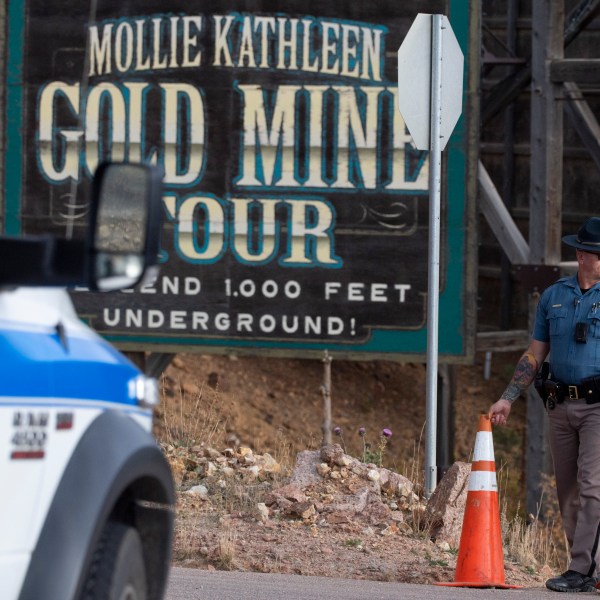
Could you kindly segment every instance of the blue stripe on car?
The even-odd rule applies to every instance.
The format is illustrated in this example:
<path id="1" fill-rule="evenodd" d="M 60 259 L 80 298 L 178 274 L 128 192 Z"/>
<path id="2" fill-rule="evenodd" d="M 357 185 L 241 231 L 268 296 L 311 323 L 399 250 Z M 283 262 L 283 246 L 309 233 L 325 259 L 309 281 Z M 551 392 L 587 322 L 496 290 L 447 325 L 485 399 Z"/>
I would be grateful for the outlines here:
<path id="1" fill-rule="evenodd" d="M 0 365 L 2 395 L 16 397 L 37 397 L 80 398 L 103 400 L 135 405 L 135 399 L 129 397 L 128 382 L 140 372 L 136 368 L 105 341 L 96 337 L 84 338 L 68 337 L 64 346 L 58 336 L 47 333 L 0 329 Z"/>

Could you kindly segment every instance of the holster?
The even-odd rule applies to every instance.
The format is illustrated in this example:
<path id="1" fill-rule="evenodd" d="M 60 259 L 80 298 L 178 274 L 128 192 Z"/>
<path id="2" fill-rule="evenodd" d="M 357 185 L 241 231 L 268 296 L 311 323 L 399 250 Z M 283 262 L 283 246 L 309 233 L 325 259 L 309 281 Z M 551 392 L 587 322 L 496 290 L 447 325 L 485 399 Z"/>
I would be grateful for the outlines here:
<path id="1" fill-rule="evenodd" d="M 548 362 L 544 362 L 541 367 L 538 371 L 534 380 L 534 386 L 538 394 L 544 402 L 544 406 L 546 406 L 547 398 L 551 395 L 546 382 L 550 374 L 550 366 Z"/>

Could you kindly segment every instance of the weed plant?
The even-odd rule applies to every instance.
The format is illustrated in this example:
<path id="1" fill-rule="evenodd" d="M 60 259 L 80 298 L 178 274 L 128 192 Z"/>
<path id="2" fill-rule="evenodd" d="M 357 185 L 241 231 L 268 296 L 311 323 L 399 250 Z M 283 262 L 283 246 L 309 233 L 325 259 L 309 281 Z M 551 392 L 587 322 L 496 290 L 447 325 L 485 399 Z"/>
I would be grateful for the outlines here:
<path id="1" fill-rule="evenodd" d="M 378 467 L 383 467 L 384 454 L 389 441 L 393 434 L 390 428 L 385 428 L 380 432 L 378 443 L 374 448 L 371 443 L 367 439 L 367 432 L 365 427 L 362 426 L 358 428 L 357 433 L 362 440 L 363 447 L 360 459 L 364 464 L 374 464 Z M 333 433 L 340 438 L 341 445 L 344 451 L 347 452 L 343 436 L 343 430 L 340 426 L 333 427 Z"/>

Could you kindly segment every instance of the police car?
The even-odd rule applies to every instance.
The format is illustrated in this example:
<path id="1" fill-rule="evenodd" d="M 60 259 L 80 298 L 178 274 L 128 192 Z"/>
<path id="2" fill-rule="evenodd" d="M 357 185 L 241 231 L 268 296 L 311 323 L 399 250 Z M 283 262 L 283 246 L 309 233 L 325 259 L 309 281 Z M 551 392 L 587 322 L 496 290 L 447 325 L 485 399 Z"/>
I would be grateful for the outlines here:
<path id="1" fill-rule="evenodd" d="M 93 290 L 112 290 L 136 285 L 154 267 L 158 253 L 161 177 L 155 168 L 146 165 L 110 164 L 100 166 L 93 182 L 88 239 L 70 240 L 49 236 L 0 239 L 0 599 L 5 600 L 150 600 L 162 598 L 167 581 L 173 522 L 174 490 L 169 466 L 151 434 L 153 407 L 158 401 L 157 386 L 105 340 L 93 332 L 78 318 L 65 288 L 84 285 Z"/>

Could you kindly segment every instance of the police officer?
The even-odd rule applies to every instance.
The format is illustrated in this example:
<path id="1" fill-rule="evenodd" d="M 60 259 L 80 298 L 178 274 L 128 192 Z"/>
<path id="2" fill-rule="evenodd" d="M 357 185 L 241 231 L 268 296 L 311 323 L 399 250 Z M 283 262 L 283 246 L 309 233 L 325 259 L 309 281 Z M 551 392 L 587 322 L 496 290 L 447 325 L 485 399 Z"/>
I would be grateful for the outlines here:
<path id="1" fill-rule="evenodd" d="M 571 554 L 569 569 L 561 575 L 547 580 L 546 587 L 551 590 L 565 592 L 594 592 L 600 569 L 600 420 L 600 217 L 587 219 L 576 234 L 563 237 L 563 243 L 576 248 L 578 270 L 575 275 L 559 279 L 542 293 L 538 305 L 531 343 L 518 362 L 513 377 L 498 401 L 491 406 L 488 414 L 493 424 L 506 425 L 512 404 L 533 382 L 545 359 L 549 356 L 549 378 L 544 384 L 546 409 L 549 420 L 549 440 L 553 458 L 558 500 L 564 528 Z"/>

